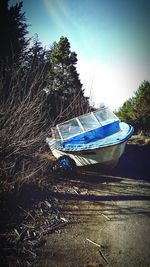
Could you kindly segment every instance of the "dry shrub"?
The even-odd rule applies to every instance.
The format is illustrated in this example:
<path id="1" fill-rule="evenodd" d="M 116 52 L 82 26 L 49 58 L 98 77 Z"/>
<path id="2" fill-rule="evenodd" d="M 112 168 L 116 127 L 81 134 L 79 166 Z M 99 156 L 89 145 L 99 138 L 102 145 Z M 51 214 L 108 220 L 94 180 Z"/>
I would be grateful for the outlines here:
<path id="1" fill-rule="evenodd" d="M 1 142 L 0 147 L 1 167 L 0 171 L 1 177 L 1 182 L 3 185 L 3 189 L 10 190 L 19 186 L 19 188 L 22 184 L 34 181 L 36 179 L 42 179 L 49 162 L 42 158 L 37 156 L 41 151 L 46 149 L 45 140 L 51 126 L 49 122 L 45 107 L 46 103 L 46 94 L 42 89 L 44 76 L 42 74 L 41 70 L 37 70 L 36 74 L 33 77 L 33 73 L 28 70 L 23 72 L 21 68 L 15 72 L 15 68 L 12 68 L 9 79 L 9 83 L 5 81 L 4 77 L 1 74 L 1 86 L 0 91 L 2 92 L 9 89 L 9 93 L 7 99 L 3 98 L 1 102 L 0 110 L 1 130 L 0 128 Z"/>
<path id="2" fill-rule="evenodd" d="M 20 189 L 23 184 L 34 182 L 39 183 L 46 178 L 46 173 L 50 173 L 50 162 L 49 157 L 40 156 L 47 151 L 50 152 L 45 142 L 46 137 L 51 135 L 51 126 L 53 126 L 57 123 L 68 119 L 75 116 L 83 114 L 90 110 L 87 99 L 83 95 L 81 92 L 75 93 L 69 102 L 68 99 L 54 94 L 47 94 L 43 89 L 46 82 L 46 73 L 45 66 L 36 66 L 33 71 L 33 68 L 18 68 L 14 66 L 4 77 L 3 73 L 3 69 L 1 69 L 0 83 L 0 91 L 2 96 L 0 108 L 0 117 L 1 127 L 0 131 L 1 139 L 0 148 L 1 166 L 0 170 L 1 178 L 0 183 L 2 184 L 1 188 L 10 191 L 14 189 Z M 55 101 L 55 113 L 51 106 Z M 52 110 L 53 116 L 50 115 Z"/>

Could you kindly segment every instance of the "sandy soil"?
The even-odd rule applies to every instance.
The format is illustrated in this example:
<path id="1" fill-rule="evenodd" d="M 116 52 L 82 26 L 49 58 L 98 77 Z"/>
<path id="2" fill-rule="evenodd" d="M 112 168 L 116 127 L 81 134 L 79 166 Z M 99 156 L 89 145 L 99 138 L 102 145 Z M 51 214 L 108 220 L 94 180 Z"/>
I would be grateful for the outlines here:
<path id="1" fill-rule="evenodd" d="M 59 179 L 57 183 L 53 189 L 55 198 L 59 200 L 59 209 L 62 221 L 68 221 L 68 226 L 50 235 L 45 246 L 40 253 L 40 257 L 35 267 L 88 267 L 92 266 L 129 267 L 150 267 L 150 182 L 150 170 L 149 166 L 150 152 L 150 146 L 145 146 L 129 145 L 116 168 L 110 172 L 101 172 L 97 167 L 84 170 L 79 170 L 76 177 L 70 180 Z"/>

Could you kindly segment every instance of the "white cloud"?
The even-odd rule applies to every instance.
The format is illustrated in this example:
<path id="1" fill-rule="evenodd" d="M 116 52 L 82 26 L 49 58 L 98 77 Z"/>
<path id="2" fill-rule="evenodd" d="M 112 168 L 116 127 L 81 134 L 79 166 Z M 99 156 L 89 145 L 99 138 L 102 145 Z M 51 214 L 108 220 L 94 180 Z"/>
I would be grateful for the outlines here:
<path id="1" fill-rule="evenodd" d="M 77 70 L 80 75 L 81 82 L 82 82 L 85 89 L 85 94 L 91 97 L 93 102 L 95 103 L 95 106 L 99 106 L 100 103 L 103 102 L 113 110 L 116 109 L 123 104 L 123 102 L 132 97 L 134 93 L 138 88 L 144 79 L 148 79 L 149 75 L 148 70 L 140 67 L 135 67 L 130 66 L 129 68 L 126 64 L 120 66 L 118 65 L 112 66 L 114 65 L 106 65 L 97 60 L 91 61 L 86 62 L 86 61 L 80 58 L 78 62 Z"/>

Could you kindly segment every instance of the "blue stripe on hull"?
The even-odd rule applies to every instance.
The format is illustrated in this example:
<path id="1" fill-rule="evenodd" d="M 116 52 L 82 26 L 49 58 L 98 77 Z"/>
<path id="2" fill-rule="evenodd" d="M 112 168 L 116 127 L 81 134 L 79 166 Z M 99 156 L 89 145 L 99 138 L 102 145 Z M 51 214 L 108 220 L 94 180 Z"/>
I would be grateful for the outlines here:
<path id="1" fill-rule="evenodd" d="M 81 134 L 77 136 L 71 138 L 63 142 L 56 142 L 55 147 L 56 145 L 56 149 L 64 151 L 78 151 L 96 149 L 101 147 L 105 147 L 117 144 L 124 142 L 130 138 L 133 132 L 134 131 L 132 126 L 125 123 L 123 122 L 117 121 L 115 122 L 110 124 Z"/>

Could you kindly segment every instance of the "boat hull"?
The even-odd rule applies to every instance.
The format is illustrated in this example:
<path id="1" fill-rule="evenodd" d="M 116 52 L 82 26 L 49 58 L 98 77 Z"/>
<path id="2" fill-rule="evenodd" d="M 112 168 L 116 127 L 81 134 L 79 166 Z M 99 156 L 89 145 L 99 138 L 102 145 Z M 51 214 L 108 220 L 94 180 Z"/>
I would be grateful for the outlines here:
<path id="1" fill-rule="evenodd" d="M 75 162 L 77 166 L 84 166 L 89 165 L 98 164 L 103 168 L 113 168 L 117 163 L 119 159 L 123 153 L 125 149 L 126 142 L 123 142 L 118 144 L 104 147 L 94 149 L 78 151 L 62 151 L 55 148 L 55 146 L 49 144 L 51 150 L 53 155 L 58 159 L 59 158 L 62 156 L 66 155 L 73 159 Z"/>

